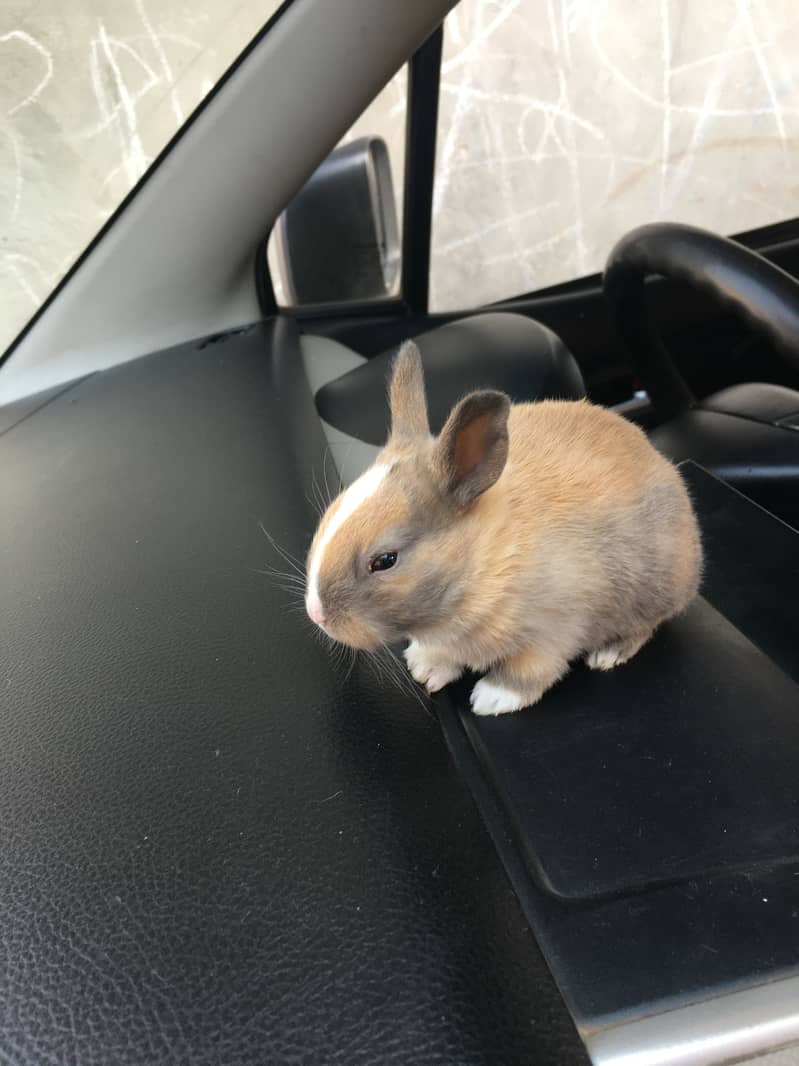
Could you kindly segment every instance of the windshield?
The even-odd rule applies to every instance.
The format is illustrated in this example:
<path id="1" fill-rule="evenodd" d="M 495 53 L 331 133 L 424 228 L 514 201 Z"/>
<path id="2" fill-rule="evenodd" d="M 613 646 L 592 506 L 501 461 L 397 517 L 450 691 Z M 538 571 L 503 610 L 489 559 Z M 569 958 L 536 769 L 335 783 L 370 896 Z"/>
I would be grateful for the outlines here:
<path id="1" fill-rule="evenodd" d="M 41 0 L 37 3 L 4 3 L 0 9 L 0 353 L 8 346 L 193 110 L 278 7 L 282 0 L 247 0 L 241 3 L 205 0 L 193 4 L 144 0 Z"/>

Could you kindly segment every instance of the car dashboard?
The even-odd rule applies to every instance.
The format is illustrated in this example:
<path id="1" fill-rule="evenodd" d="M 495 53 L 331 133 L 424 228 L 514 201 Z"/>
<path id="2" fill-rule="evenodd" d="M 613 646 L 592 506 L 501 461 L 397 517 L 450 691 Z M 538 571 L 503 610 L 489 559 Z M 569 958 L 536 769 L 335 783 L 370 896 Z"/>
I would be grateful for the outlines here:
<path id="1" fill-rule="evenodd" d="M 799 930 L 796 810 L 780 822 L 774 812 L 797 801 L 788 768 L 797 744 L 794 606 L 798 593 L 794 532 L 696 467 L 686 472 L 705 529 L 708 570 L 697 609 L 615 678 L 574 673 L 540 712 L 478 723 L 457 686 L 431 702 L 366 658 L 343 664 L 313 635 L 277 547 L 302 559 L 315 525 L 313 494 L 331 448 L 314 402 L 313 366 L 334 343 L 300 337 L 296 324 L 280 316 L 251 328 L 157 353 L 6 408 L 0 441 L 3 689 L 0 791 L 0 927 L 3 931 L 3 1041 L 20 1063 L 73 1057 L 81 1062 L 249 1062 L 302 1060 L 309 1046 L 329 1048 L 328 1062 L 583 1062 L 608 1063 L 714 1063 L 799 1040 Z M 734 670 L 713 655 L 735 647 Z M 674 853 L 678 836 L 691 844 L 688 856 Z M 724 833 L 722 800 L 733 815 Z"/>

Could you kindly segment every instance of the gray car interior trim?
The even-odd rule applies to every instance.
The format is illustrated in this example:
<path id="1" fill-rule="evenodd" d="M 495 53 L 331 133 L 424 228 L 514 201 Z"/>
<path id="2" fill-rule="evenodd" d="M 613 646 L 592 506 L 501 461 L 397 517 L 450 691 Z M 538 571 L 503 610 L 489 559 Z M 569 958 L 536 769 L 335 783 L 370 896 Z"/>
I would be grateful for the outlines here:
<path id="1" fill-rule="evenodd" d="M 300 340 L 304 366 L 311 390 L 314 395 L 326 384 L 363 364 L 367 360 L 335 340 L 311 335 L 303 335 Z M 379 452 L 379 448 L 346 434 L 320 418 L 332 460 L 329 471 L 324 472 L 328 480 L 327 492 L 338 490 L 338 485 L 347 486 L 369 467 Z"/>
<path id="2" fill-rule="evenodd" d="M 591 1034 L 582 1034 L 595 1066 L 715 1066 L 722 1063 L 735 1062 L 799 1041 L 799 978 L 794 977 L 754 987 Z"/>

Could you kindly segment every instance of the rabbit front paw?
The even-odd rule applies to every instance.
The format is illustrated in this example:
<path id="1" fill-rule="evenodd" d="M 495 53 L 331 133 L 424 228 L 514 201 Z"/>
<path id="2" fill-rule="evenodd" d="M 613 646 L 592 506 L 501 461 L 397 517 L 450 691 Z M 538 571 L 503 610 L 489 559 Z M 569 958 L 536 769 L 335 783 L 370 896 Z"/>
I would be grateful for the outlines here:
<path id="1" fill-rule="evenodd" d="M 546 690 L 558 680 L 568 668 L 568 660 L 544 655 L 538 648 L 529 648 L 509 657 L 495 667 L 475 685 L 471 695 L 472 710 L 478 715 L 496 715 L 514 712 L 536 704 L 541 698 Z"/>
<path id="2" fill-rule="evenodd" d="M 496 715 L 517 711 L 528 705 L 530 701 L 523 695 L 513 690 L 491 682 L 484 678 L 476 683 L 472 691 L 470 700 L 472 709 L 474 713 L 481 716 Z"/>
<path id="3" fill-rule="evenodd" d="M 416 681 L 424 686 L 430 694 L 442 689 L 448 684 L 460 677 L 463 672 L 463 667 L 441 657 L 434 649 L 413 640 L 404 653 L 405 660 L 411 674 Z"/>

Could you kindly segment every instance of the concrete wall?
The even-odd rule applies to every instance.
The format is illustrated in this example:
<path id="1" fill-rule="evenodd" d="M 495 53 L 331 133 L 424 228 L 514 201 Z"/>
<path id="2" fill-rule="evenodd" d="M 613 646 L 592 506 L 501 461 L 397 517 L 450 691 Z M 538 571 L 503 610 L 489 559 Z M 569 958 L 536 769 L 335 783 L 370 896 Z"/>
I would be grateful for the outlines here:
<path id="1" fill-rule="evenodd" d="M 5 348 L 197 104 L 278 6 L 280 0 L 105 0 L 2 0 L 0 7 L 0 352 Z"/>
<path id="2" fill-rule="evenodd" d="M 799 4 L 791 0 L 465 0 L 450 15 L 446 38 L 440 116 L 431 280 L 433 305 L 442 309 L 521 293 L 600 269 L 615 239 L 637 224 L 666 219 L 702 225 L 729 234 L 799 215 Z"/>

